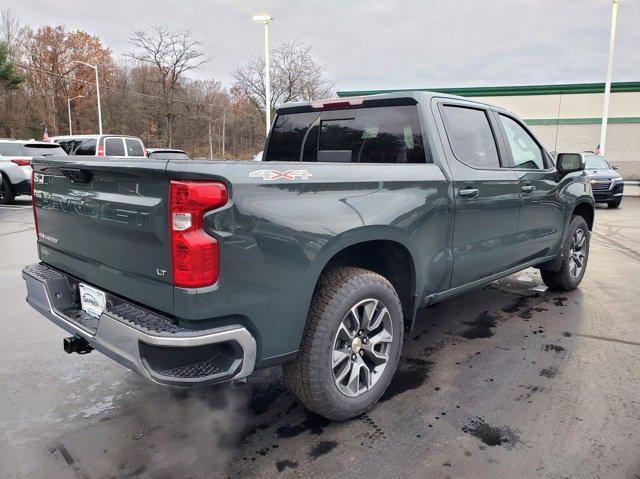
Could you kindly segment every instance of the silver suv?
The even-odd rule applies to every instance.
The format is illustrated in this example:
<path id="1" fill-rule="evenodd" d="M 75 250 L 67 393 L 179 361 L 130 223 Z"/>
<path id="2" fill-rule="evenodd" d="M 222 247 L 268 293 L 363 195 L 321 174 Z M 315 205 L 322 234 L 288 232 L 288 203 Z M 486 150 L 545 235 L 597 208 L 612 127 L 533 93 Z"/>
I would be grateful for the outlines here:
<path id="1" fill-rule="evenodd" d="M 30 141 L 6 139 L 0 139 L 0 204 L 4 205 L 12 203 L 15 196 L 31 194 L 31 161 L 33 157 L 61 155 L 66 156 L 65 151 L 56 143 L 37 141 Z"/>

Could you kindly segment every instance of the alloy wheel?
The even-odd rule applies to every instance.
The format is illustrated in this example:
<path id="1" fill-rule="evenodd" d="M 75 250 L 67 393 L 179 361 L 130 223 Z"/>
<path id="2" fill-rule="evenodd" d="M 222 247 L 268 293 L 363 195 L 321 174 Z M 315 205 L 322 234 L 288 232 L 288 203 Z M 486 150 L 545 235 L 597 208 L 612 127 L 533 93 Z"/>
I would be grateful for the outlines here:
<path id="1" fill-rule="evenodd" d="M 339 325 L 334 338 L 332 360 L 332 366 L 334 381 L 340 392 L 350 397 L 357 397 L 365 393 L 373 387 L 383 374 L 389 360 L 389 355 L 394 333 L 390 314 L 387 308 L 380 300 L 370 298 L 359 302 L 351 308 Z"/>
<path id="2" fill-rule="evenodd" d="M 579 277 L 584 267 L 586 256 L 586 251 L 585 247 L 586 243 L 586 233 L 582 228 L 578 228 L 573 235 L 569 255 L 569 273 L 571 277 L 575 278 Z"/>

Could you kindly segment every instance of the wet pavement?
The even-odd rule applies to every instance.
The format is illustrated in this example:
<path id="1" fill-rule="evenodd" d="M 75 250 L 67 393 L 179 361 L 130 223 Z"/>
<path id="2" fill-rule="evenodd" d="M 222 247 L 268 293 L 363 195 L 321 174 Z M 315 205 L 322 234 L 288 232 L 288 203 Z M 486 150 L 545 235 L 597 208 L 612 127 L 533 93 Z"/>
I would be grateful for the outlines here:
<path id="1" fill-rule="evenodd" d="M 309 413 L 284 389 L 279 368 L 261 371 L 235 389 L 226 385 L 187 393 L 154 386 L 96 352 L 82 356 L 62 352 L 64 332 L 37 315 L 25 303 L 20 267 L 36 261 L 35 238 L 29 204 L 0 208 L 0 338 L 2 391 L 0 395 L 0 473 L 1 477 L 311 477 L 615 477 L 640 478 L 640 199 L 626 197 L 620 210 L 597 209 L 588 270 L 580 289 L 567 294 L 546 290 L 537 271 L 530 269 L 420 311 L 415 330 L 406 337 L 401 364 L 387 393 L 371 412 L 351 422 L 334 423 Z"/>

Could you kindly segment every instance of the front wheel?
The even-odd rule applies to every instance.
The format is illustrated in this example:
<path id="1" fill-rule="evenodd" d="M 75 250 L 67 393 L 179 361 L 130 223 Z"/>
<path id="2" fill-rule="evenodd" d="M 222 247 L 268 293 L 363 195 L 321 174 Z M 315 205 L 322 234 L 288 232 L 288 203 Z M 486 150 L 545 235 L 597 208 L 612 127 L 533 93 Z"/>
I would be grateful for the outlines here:
<path id="1" fill-rule="evenodd" d="M 565 241 L 562 247 L 563 260 L 560 270 L 556 272 L 541 270 L 541 275 L 544 282 L 548 287 L 554 290 L 565 291 L 575 290 L 581 282 L 586 270 L 589 252 L 590 236 L 590 232 L 587 224 L 582 216 L 574 216 L 570 224 Z"/>
<path id="2" fill-rule="evenodd" d="M 313 297 L 301 346 L 294 361 L 283 366 L 284 379 L 289 389 L 311 411 L 333 420 L 346 420 L 362 414 L 375 404 L 387 388 L 396 370 L 400 356 L 403 334 L 403 318 L 401 305 L 396 291 L 384 277 L 364 269 L 342 266 L 322 275 Z"/>

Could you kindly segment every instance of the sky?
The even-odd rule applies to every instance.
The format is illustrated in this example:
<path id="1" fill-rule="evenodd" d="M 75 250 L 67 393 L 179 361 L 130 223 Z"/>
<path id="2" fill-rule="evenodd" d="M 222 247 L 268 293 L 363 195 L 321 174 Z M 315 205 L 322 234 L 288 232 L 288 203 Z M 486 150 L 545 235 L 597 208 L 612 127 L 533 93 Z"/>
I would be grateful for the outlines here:
<path id="1" fill-rule="evenodd" d="M 152 23 L 166 24 L 177 30 L 190 29 L 194 38 L 203 42 L 202 47 L 208 62 L 189 76 L 195 79 L 215 79 L 230 87 L 232 70 L 263 50 L 263 26 L 250 20 L 251 14 L 267 12 L 274 18 L 270 28 L 272 46 L 284 40 L 297 40 L 310 45 L 317 62 L 325 67 L 327 76 L 335 82 L 338 90 L 517 85 L 595 82 L 605 81 L 611 17 L 611 0 L 354 0 L 346 1 L 276 0 L 270 1 L 218 0 L 111 0 L 105 1 L 75 0 L 12 2 L 0 0 L 0 7 L 10 7 L 22 22 L 33 27 L 61 24 L 72 30 L 81 29 L 97 36 L 119 58 L 131 50 L 129 39 L 132 32 Z M 612 81 L 640 81 L 640 0 L 620 0 Z"/>

